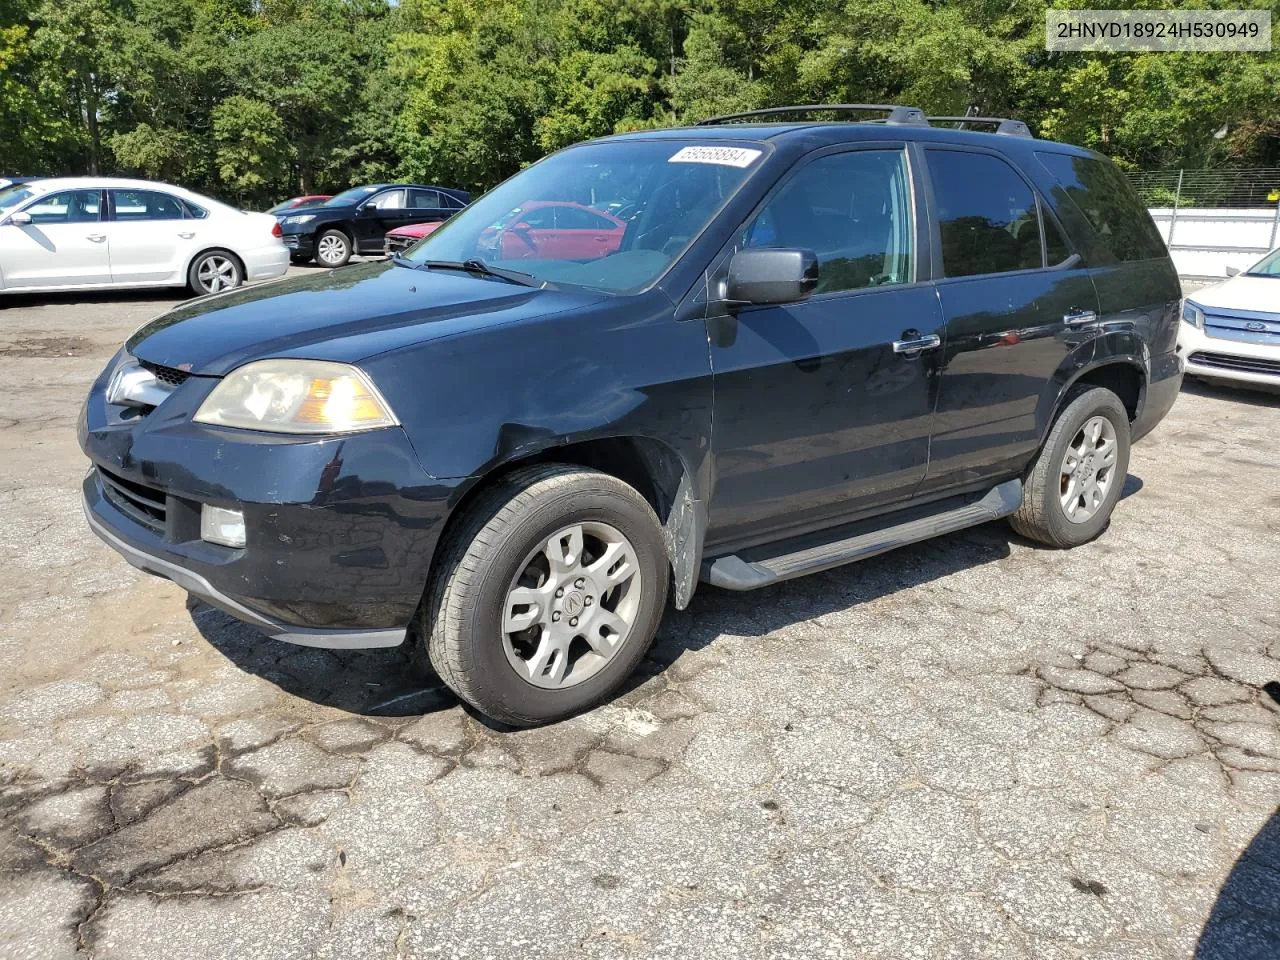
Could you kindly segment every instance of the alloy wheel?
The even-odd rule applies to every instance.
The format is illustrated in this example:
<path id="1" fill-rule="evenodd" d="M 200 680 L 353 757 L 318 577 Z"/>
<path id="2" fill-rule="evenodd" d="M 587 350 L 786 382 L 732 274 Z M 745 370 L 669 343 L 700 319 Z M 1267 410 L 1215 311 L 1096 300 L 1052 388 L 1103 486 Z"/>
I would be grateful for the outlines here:
<path id="1" fill-rule="evenodd" d="M 238 284 L 238 274 L 236 264 L 228 257 L 217 255 L 211 255 L 202 260 L 197 270 L 197 279 L 202 289 L 207 293 L 216 293 L 235 288 Z"/>
<path id="2" fill-rule="evenodd" d="M 643 581 L 633 545 L 616 527 L 599 521 L 575 523 L 558 530 L 528 554 L 508 587 L 502 611 L 502 639 L 508 662 L 525 681 L 542 688 L 559 689 L 574 686 L 597 674 L 625 644 L 637 620 Z"/>
<path id="3" fill-rule="evenodd" d="M 1062 508 L 1068 520 L 1075 523 L 1084 523 L 1093 518 L 1105 501 L 1114 481 L 1117 447 L 1115 427 L 1107 417 L 1096 415 L 1087 420 L 1077 432 L 1068 446 L 1060 470 L 1060 491 Z"/>
<path id="4" fill-rule="evenodd" d="M 317 249 L 317 258 L 322 262 L 329 265 L 340 263 L 345 258 L 347 251 L 346 243 L 341 237 L 331 234 L 320 238 Z"/>

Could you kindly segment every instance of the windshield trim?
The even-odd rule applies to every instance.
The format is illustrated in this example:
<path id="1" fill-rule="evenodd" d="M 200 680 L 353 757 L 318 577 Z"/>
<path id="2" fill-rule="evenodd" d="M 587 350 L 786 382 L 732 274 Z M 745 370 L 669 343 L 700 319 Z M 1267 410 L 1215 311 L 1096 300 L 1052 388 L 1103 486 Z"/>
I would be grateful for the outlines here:
<path id="1" fill-rule="evenodd" d="M 766 139 L 733 139 L 711 136 L 699 136 L 692 130 L 671 130 L 672 136 L 636 138 L 636 142 L 662 141 L 687 146 L 718 146 L 727 145 L 759 149 L 761 154 L 746 170 L 745 174 L 736 186 L 726 194 L 719 205 L 705 217 L 700 228 L 651 280 L 642 286 L 618 290 L 555 278 L 547 280 L 557 288 L 580 290 L 612 297 L 638 297 L 649 293 L 662 284 L 720 219 L 725 210 L 760 173 L 765 168 L 775 152 L 775 143 Z M 634 142 L 622 137 L 603 137 L 572 144 L 555 151 L 513 174 L 480 195 L 473 194 L 468 205 L 453 215 L 458 216 L 507 182 L 565 153 L 590 146 Z M 413 249 L 420 250 L 430 245 L 430 241 L 444 232 L 452 218 L 436 231 L 420 239 Z M 401 257 L 415 265 L 420 262 Z"/>

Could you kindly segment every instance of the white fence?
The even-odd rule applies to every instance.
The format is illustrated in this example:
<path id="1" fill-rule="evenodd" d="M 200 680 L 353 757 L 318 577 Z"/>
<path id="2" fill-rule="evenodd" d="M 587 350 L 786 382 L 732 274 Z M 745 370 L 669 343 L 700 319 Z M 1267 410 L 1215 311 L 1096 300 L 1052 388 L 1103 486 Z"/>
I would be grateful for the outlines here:
<path id="1" fill-rule="evenodd" d="M 1179 275 L 1188 279 L 1224 280 L 1228 266 L 1244 270 L 1280 243 L 1280 205 L 1263 208 L 1190 208 L 1154 207 L 1149 210 L 1168 247 Z"/>

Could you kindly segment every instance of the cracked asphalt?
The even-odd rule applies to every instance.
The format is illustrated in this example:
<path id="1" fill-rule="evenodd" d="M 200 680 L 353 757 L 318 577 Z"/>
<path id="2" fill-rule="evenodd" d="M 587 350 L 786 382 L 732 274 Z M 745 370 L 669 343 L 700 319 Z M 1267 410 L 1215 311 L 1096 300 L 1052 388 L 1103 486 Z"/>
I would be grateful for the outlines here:
<path id="1" fill-rule="evenodd" d="M 332 653 L 275 643 L 130 568 L 87 532 L 77 498 L 84 465 L 73 435 L 78 404 L 98 369 L 128 332 L 173 301 L 150 295 L 0 300 L 0 632 L 0 958 L 522 958 L 1274 958 L 1280 955 L 1280 444 L 1280 398 L 1190 385 L 1158 432 L 1135 448 L 1125 497 L 1101 540 L 1068 553 L 1037 548 L 998 523 L 756 593 L 736 595 L 703 587 L 688 612 L 669 614 L 642 674 L 617 702 L 555 727 L 514 733 L 485 726 L 395 651 Z"/>

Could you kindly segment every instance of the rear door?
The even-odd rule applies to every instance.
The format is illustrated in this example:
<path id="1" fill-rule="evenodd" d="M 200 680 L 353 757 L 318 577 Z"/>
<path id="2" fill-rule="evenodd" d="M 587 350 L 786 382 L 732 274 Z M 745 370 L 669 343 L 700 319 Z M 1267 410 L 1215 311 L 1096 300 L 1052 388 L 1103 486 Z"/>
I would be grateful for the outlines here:
<path id="1" fill-rule="evenodd" d="M 119 284 L 185 283 L 185 270 L 200 240 L 201 222 L 188 217 L 182 203 L 172 195 L 159 191 L 135 189 L 110 189 L 109 194 L 109 218 L 105 226 L 109 239 L 112 280 Z"/>
<path id="2" fill-rule="evenodd" d="M 6 289 L 35 287 L 108 285 L 111 281 L 107 239 L 101 219 L 103 214 L 102 193 L 99 189 L 65 190 L 43 196 L 23 209 L 31 218 L 30 224 L 7 223 L 0 227 L 0 269 Z"/>
<path id="3" fill-rule="evenodd" d="M 889 142 L 820 153 L 785 178 L 744 226 L 736 247 L 805 248 L 818 254 L 820 285 L 809 300 L 791 305 L 748 307 L 732 312 L 714 303 L 707 321 L 714 376 L 714 421 L 715 487 L 709 510 L 708 545 L 725 546 L 829 524 L 847 516 L 909 500 L 925 475 L 944 325 L 932 284 L 917 279 L 917 259 L 925 246 L 916 211 L 921 205 L 905 143 Z"/>
<path id="4" fill-rule="evenodd" d="M 974 148 L 930 147 L 924 150 L 931 189 L 937 290 L 948 328 L 928 476 L 921 492 L 974 485 L 1019 471 L 1039 445 L 1041 428 L 1038 409 L 1051 381 L 1070 351 L 1098 333 L 1098 300 L 1090 276 L 1030 181 L 1004 155 Z"/>

